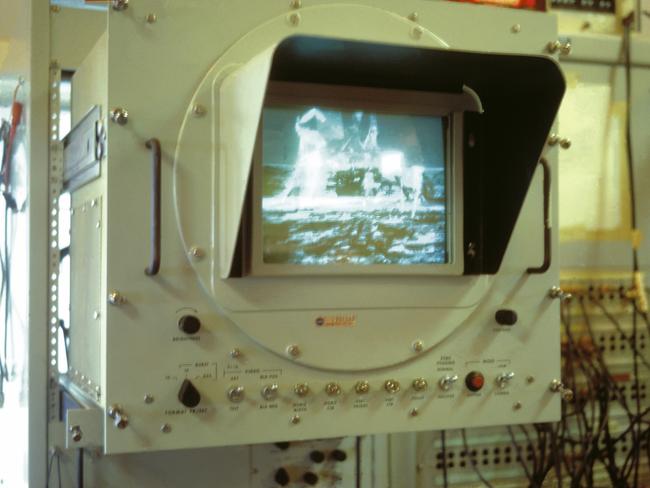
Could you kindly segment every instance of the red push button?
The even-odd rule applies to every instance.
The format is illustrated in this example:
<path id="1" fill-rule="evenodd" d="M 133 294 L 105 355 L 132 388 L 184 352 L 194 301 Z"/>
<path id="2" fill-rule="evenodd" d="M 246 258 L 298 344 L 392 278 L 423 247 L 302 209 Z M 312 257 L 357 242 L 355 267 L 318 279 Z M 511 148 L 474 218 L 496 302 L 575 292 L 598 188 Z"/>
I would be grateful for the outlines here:
<path id="1" fill-rule="evenodd" d="M 475 392 L 481 390 L 485 383 L 485 378 L 481 373 L 476 371 L 472 371 L 466 376 L 465 381 L 466 386 L 470 391 Z"/>

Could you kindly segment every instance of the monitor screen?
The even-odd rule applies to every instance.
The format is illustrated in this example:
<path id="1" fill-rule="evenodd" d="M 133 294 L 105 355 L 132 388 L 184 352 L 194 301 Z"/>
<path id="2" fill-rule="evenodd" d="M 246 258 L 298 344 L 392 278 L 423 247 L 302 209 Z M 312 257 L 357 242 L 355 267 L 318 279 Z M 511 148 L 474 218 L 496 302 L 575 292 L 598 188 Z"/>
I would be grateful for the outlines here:
<path id="1" fill-rule="evenodd" d="M 321 266 L 336 264 L 363 265 L 413 265 L 449 263 L 447 144 L 448 117 L 335 108 L 320 106 L 283 106 L 265 106 L 262 121 L 262 258 L 264 263 Z"/>

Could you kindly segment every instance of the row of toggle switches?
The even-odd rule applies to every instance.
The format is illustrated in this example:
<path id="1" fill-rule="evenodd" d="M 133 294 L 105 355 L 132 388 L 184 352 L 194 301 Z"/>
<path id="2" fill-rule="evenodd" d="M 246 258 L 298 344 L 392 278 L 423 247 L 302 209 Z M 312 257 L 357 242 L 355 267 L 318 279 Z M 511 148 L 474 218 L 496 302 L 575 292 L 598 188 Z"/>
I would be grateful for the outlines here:
<path id="1" fill-rule="evenodd" d="M 200 403 L 200 394 L 191 381 L 186 379 L 182 384 L 178 394 L 179 401 L 187 407 L 194 408 Z M 477 371 L 472 371 L 465 376 L 465 387 L 472 392 L 479 392 L 485 384 L 485 378 L 483 374 Z M 231 402 L 238 403 L 244 400 L 246 391 L 244 386 L 236 385 L 227 389 L 227 397 Z M 262 398 L 267 401 L 272 401 L 278 398 L 280 387 L 274 383 L 263 386 L 260 392 Z M 459 379 L 458 375 L 445 375 L 438 382 L 439 388 L 444 391 L 450 391 Z M 506 388 L 515 375 L 515 372 L 505 372 L 497 375 L 495 382 L 498 387 L 502 389 Z M 324 391 L 329 397 L 335 397 L 342 394 L 343 390 L 340 384 L 333 382 L 325 384 Z M 294 385 L 293 393 L 302 399 L 312 393 L 308 383 L 299 383 Z M 397 394 L 401 389 L 400 381 L 389 379 L 383 383 L 383 389 L 390 394 Z M 416 378 L 411 383 L 411 388 L 417 392 L 423 392 L 429 388 L 429 382 L 424 378 Z M 367 394 L 370 390 L 370 385 L 366 380 L 357 382 L 353 387 L 356 394 Z"/>

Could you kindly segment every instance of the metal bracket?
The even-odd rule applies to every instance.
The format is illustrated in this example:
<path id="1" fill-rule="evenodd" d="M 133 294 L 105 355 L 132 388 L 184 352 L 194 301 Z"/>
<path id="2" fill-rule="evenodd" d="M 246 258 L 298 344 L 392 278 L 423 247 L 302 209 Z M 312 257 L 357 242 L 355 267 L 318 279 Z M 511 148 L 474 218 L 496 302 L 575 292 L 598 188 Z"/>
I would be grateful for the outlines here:
<path id="1" fill-rule="evenodd" d="M 74 190 L 100 176 L 100 164 L 105 152 L 106 133 L 101 118 L 100 106 L 95 105 L 70 132 L 64 139 L 64 155 L 63 184 L 65 190 Z"/>
<path id="2" fill-rule="evenodd" d="M 78 409 L 71 409 L 67 410 L 66 421 L 66 448 L 78 448 L 99 447 L 103 446 L 103 412 L 98 408 L 82 408 Z"/>

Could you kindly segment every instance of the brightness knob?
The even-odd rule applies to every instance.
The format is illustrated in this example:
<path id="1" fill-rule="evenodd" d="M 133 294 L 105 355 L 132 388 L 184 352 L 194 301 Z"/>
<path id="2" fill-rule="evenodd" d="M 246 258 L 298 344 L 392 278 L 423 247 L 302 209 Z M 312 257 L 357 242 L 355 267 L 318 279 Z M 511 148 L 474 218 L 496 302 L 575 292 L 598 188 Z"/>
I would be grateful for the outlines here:
<path id="1" fill-rule="evenodd" d="M 179 329 L 183 332 L 189 335 L 195 334 L 200 330 L 201 324 L 199 318 L 193 315 L 185 315 L 179 318 L 178 325 Z"/>

